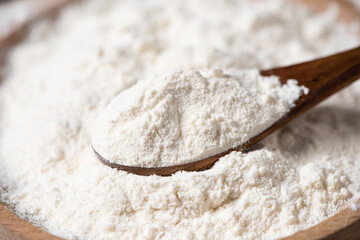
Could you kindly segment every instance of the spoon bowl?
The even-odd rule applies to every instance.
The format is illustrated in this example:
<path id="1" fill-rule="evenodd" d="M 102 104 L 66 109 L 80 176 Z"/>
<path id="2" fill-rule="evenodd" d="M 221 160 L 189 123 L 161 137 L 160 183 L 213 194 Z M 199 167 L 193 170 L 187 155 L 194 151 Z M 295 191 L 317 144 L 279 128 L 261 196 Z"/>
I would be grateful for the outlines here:
<path id="1" fill-rule="evenodd" d="M 309 90 L 307 94 L 302 94 L 296 101 L 294 107 L 273 124 L 263 131 L 246 142 L 236 147 L 207 158 L 193 162 L 179 165 L 160 167 L 139 167 L 122 165 L 110 162 L 99 154 L 93 146 L 94 152 L 102 163 L 113 168 L 135 174 L 146 176 L 153 175 L 168 176 L 180 171 L 197 171 L 209 168 L 220 158 L 233 151 L 245 151 L 249 149 L 257 143 L 278 129 L 338 91 L 349 85 L 360 77 L 360 47 L 326 57 L 294 65 L 266 70 L 259 72 L 264 76 L 277 76 L 282 84 L 286 84 L 288 79 L 296 79 L 299 86 L 304 86 Z"/>

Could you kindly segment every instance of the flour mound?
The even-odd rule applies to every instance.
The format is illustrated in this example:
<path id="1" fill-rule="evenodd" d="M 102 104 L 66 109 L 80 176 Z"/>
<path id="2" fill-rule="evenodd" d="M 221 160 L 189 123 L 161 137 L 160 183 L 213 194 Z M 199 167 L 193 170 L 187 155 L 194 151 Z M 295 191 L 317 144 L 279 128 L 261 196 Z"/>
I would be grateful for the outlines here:
<path id="1" fill-rule="evenodd" d="M 125 165 L 147 167 L 156 167 L 182 164 L 206 158 L 242 144 L 271 125 L 290 109 L 294 102 L 303 92 L 301 87 L 297 86 L 295 80 L 289 80 L 287 84 L 281 85 L 277 77 L 262 77 L 257 70 L 232 70 L 212 69 L 201 71 L 173 71 L 141 81 L 132 87 L 115 97 L 99 116 L 95 125 L 92 138 L 92 145 L 101 156 L 112 162 Z"/>

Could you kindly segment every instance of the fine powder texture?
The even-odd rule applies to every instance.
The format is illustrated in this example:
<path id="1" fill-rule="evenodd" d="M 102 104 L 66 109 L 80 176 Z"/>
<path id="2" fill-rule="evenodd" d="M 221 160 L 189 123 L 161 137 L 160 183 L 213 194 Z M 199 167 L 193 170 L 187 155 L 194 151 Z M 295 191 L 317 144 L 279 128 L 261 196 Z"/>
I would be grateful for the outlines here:
<path id="1" fill-rule="evenodd" d="M 213 69 L 209 70 L 180 72 L 182 71 L 174 71 L 139 82 L 132 87 L 124 91 L 114 98 L 97 119 L 92 136 L 92 145 L 101 156 L 111 162 L 128 166 L 151 167 L 172 166 L 192 162 L 206 158 L 240 145 L 261 132 L 271 125 L 289 110 L 293 103 L 303 92 L 295 80 L 289 80 L 282 86 L 277 77 L 262 77 L 257 70 L 249 71 Z"/>
<path id="2" fill-rule="evenodd" d="M 41 22 L 34 26 L 26 40 L 10 52 L 6 66 L 2 71 L 4 79 L 0 86 L 0 199 L 13 206 L 17 213 L 52 233 L 68 239 L 274 239 L 308 227 L 329 217 L 360 192 L 360 83 L 354 84 L 267 138 L 260 149 L 245 153 L 234 152 L 220 159 L 211 169 L 200 172 L 179 172 L 169 177 L 142 177 L 107 167 L 99 162 L 91 147 L 91 134 L 97 117 L 114 97 L 141 79 L 147 79 L 154 74 L 162 74 L 172 69 L 184 71 L 196 69 L 242 69 L 261 69 L 292 64 L 344 50 L 359 44 L 358 35 L 335 21 L 336 11 L 330 11 L 321 15 L 288 1 L 254 1 L 146 0 L 88 0 L 64 9 L 57 20 Z"/>

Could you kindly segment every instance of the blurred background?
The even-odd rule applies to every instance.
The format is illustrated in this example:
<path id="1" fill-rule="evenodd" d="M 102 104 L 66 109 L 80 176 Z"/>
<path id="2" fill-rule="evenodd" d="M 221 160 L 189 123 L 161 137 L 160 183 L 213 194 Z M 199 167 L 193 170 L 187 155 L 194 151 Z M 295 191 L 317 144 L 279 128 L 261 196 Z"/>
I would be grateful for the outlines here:
<path id="1" fill-rule="evenodd" d="M 60 0 L 0 0 L 0 36 L 4 36 L 16 25 L 32 17 L 38 10 L 42 8 L 44 4 L 51 4 L 51 2 L 55 2 Z M 352 2 L 357 6 L 360 12 L 360 0 L 345 0 Z M 323 1 L 321 0 L 315 0 L 318 1 Z"/>
<path id="2" fill-rule="evenodd" d="M 33 17 L 37 12 L 42 10 L 53 3 L 64 1 L 65 0 L 0 0 L 0 39 L 8 34 L 15 26 L 20 25 L 24 22 Z"/>

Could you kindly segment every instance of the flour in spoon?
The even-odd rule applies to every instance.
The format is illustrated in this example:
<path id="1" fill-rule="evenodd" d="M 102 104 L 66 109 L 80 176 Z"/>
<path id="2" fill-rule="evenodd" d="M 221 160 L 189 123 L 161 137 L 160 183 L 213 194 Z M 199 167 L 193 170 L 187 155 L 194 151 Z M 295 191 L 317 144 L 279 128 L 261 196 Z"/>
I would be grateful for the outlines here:
<path id="1" fill-rule="evenodd" d="M 233 152 L 220 159 L 211 169 L 200 172 L 180 172 L 168 177 L 142 177 L 107 167 L 98 161 L 91 147 L 91 137 L 96 119 L 113 99 L 138 81 L 161 75 L 175 68 L 184 74 L 200 68 L 199 79 L 223 79 L 222 74 L 234 75 L 229 69 L 262 69 L 293 64 L 347 49 L 360 44 L 357 35 L 334 20 L 336 12 L 332 11 L 320 15 L 287 0 L 250 1 L 152 0 L 90 0 L 81 2 L 64 10 L 55 21 L 42 21 L 31 29 L 29 37 L 9 54 L 0 87 L 0 199 L 11 205 L 18 214 L 53 234 L 70 239 L 273 239 L 288 235 L 318 223 L 332 215 L 360 192 L 360 84 L 356 83 L 270 136 L 263 143 L 263 148 L 247 153 Z M 261 108 L 269 105 L 259 98 Z M 280 104 L 284 98 L 275 94 Z M 285 111 L 292 101 L 285 101 Z M 254 89 L 261 89 L 259 83 Z"/>
<path id="2" fill-rule="evenodd" d="M 211 70 L 195 71 L 173 71 L 141 81 L 132 87 L 124 91 L 114 98 L 99 116 L 94 128 L 92 139 L 92 145 L 101 156 L 111 162 L 128 166 L 151 167 L 171 166 L 188 163 L 209 157 L 240 145 L 244 143 L 271 125 L 289 110 L 305 89 L 298 86 L 296 80 L 288 80 L 287 84 L 281 85 L 277 77 L 262 77 L 257 70 L 224 70 L 215 68 Z"/>

